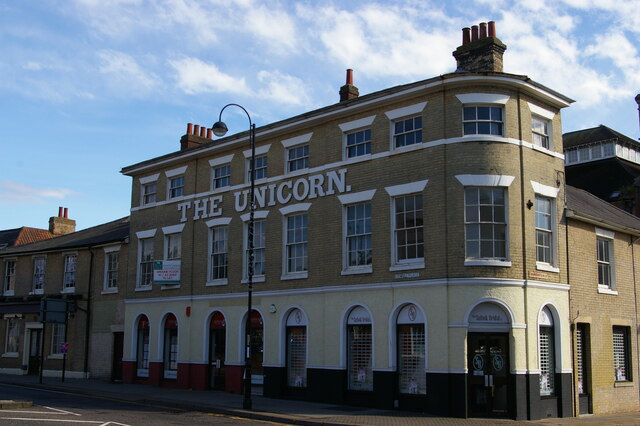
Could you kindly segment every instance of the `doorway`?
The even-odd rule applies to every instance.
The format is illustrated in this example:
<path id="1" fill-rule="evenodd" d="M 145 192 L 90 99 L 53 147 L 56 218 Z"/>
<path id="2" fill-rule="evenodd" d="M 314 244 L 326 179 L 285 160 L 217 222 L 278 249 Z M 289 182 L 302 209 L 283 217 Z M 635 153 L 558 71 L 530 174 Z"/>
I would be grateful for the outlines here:
<path id="1" fill-rule="evenodd" d="M 32 328 L 34 329 L 29 329 L 29 350 L 28 369 L 27 373 L 30 375 L 35 375 L 39 374 L 40 365 L 40 361 L 42 338 L 42 329 L 36 329 Z"/>
<path id="2" fill-rule="evenodd" d="M 224 316 L 219 312 L 215 312 L 212 317 L 210 323 L 209 348 L 209 389 L 225 389 L 225 374 L 226 332 L 226 322 Z"/>
<path id="3" fill-rule="evenodd" d="M 122 363 L 124 343 L 124 332 L 113 332 L 113 347 L 112 370 L 112 375 L 111 379 L 115 382 L 122 382 Z"/>
<path id="4" fill-rule="evenodd" d="M 256 385 L 260 386 L 258 393 L 262 393 L 261 388 L 264 382 L 263 359 L 263 320 L 259 312 L 252 310 L 250 317 L 250 335 L 251 357 L 250 361 L 251 363 L 251 373 L 252 371 L 251 381 L 252 385 Z"/>
<path id="5" fill-rule="evenodd" d="M 509 398 L 510 392 L 509 379 L 509 345 L 508 333 L 470 333 L 467 338 L 468 352 L 468 409 L 470 417 L 509 417 Z"/>

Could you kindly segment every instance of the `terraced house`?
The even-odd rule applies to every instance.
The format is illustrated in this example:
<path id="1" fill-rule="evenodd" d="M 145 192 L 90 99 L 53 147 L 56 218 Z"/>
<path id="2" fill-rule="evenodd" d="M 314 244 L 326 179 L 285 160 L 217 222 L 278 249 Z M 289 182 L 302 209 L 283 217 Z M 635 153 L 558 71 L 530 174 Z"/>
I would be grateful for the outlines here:
<path id="1" fill-rule="evenodd" d="M 572 415 L 574 411 L 568 260 L 568 239 L 564 211 L 566 196 L 560 111 L 573 101 L 525 76 L 503 73 L 502 58 L 506 47 L 496 36 L 493 22 L 463 29 L 463 44 L 455 50 L 456 72 L 360 96 L 349 70 L 337 104 L 256 128 L 255 157 L 250 148 L 249 131 L 213 141 L 210 129 L 189 124 L 179 151 L 123 168 L 122 172 L 132 178 L 131 243 L 125 305 L 123 376 L 125 381 L 199 389 L 218 388 L 240 393 L 245 353 L 244 330 L 249 321 L 253 390 L 275 397 L 415 409 L 452 416 L 490 416 L 522 419 Z M 254 158 L 255 196 L 252 311 L 247 309 L 250 158 Z M 156 262 L 166 274 L 153 276 Z"/>

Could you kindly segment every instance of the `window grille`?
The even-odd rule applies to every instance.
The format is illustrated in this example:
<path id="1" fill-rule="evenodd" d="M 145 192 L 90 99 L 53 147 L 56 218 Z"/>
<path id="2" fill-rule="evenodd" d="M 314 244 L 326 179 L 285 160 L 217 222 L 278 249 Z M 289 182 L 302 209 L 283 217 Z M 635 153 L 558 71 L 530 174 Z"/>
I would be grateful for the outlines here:
<path id="1" fill-rule="evenodd" d="M 555 365 L 554 344 L 553 327 L 541 326 L 539 332 L 540 380 L 540 394 L 544 396 L 553 395 L 554 391 L 555 373 Z"/>
<path id="2" fill-rule="evenodd" d="M 293 387 L 306 387 L 307 382 L 306 371 L 306 327 L 300 326 L 298 327 L 287 327 L 287 370 L 288 386 Z"/>
<path id="3" fill-rule="evenodd" d="M 580 395 L 585 394 L 585 376 L 584 365 L 584 352 L 585 348 L 584 341 L 584 331 L 583 326 L 579 325 L 576 330 L 576 364 L 578 387 L 578 392 Z"/>
<path id="4" fill-rule="evenodd" d="M 630 358 L 628 343 L 628 329 L 625 327 L 613 327 L 613 351 L 614 365 L 615 381 L 631 381 L 629 356 Z"/>
<path id="5" fill-rule="evenodd" d="M 363 391 L 373 391 L 372 354 L 372 342 L 371 325 L 349 325 L 348 342 L 348 387 L 350 390 Z"/>
<path id="6" fill-rule="evenodd" d="M 415 325 L 406 325 L 398 325 L 397 335 L 398 341 L 398 363 L 399 389 L 400 393 L 415 394 L 426 394 L 425 355 L 425 332 L 423 324 Z"/>

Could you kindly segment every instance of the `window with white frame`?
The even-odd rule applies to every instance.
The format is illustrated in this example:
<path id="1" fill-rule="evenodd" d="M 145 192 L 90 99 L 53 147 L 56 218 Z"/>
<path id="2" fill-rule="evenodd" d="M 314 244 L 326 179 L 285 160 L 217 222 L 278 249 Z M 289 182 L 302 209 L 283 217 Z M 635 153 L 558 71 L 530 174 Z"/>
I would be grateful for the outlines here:
<path id="1" fill-rule="evenodd" d="M 255 175 L 254 173 L 255 180 L 264 179 L 268 177 L 268 159 L 267 155 L 255 156 Z M 251 179 L 251 158 L 248 161 L 248 173 L 247 177 L 249 182 Z"/>
<path id="2" fill-rule="evenodd" d="M 3 285 L 3 292 L 8 293 L 13 292 L 15 289 L 16 262 L 16 260 L 12 259 L 8 259 L 4 261 L 5 268 L 4 266 Z"/>
<path id="3" fill-rule="evenodd" d="M 165 235 L 165 260 L 181 260 L 181 248 L 182 244 L 181 233 L 173 233 Z"/>
<path id="4" fill-rule="evenodd" d="M 228 226 L 218 226 L 210 228 L 210 266 L 209 281 L 222 280 L 226 280 L 228 277 Z"/>
<path id="5" fill-rule="evenodd" d="M 400 119 L 394 122 L 394 132 L 393 136 L 394 142 L 394 147 L 398 148 L 420 143 L 422 142 L 422 116 L 416 116 L 410 118 Z"/>
<path id="6" fill-rule="evenodd" d="M 46 257 L 35 257 L 33 260 L 34 266 L 33 272 L 33 276 L 32 291 L 38 293 L 42 293 L 44 289 L 45 280 L 46 264 Z"/>
<path id="7" fill-rule="evenodd" d="M 352 158 L 366 155 L 371 153 L 371 146 L 372 136 L 371 129 L 361 129 L 363 130 L 354 131 L 346 134 L 346 158 Z"/>
<path id="8" fill-rule="evenodd" d="M 20 347 L 20 329 L 21 321 L 16 318 L 6 318 L 6 331 L 5 348 L 4 353 L 18 354 Z"/>
<path id="9" fill-rule="evenodd" d="M 213 168 L 212 189 L 217 189 L 225 187 L 230 186 L 231 182 L 231 164 L 225 164 L 217 167 Z"/>
<path id="10" fill-rule="evenodd" d="M 551 149 L 550 140 L 550 130 L 551 128 L 550 121 L 541 117 L 532 116 L 532 138 L 533 144 L 541 147 L 547 149 Z"/>
<path id="11" fill-rule="evenodd" d="M 68 254 L 64 256 L 64 270 L 63 289 L 71 289 L 75 288 L 76 280 L 77 258 L 77 254 Z"/>
<path id="12" fill-rule="evenodd" d="M 598 285 L 604 287 L 611 289 L 613 289 L 614 285 L 613 258 L 613 236 L 609 237 L 603 235 L 596 236 L 597 250 Z"/>
<path id="13" fill-rule="evenodd" d="M 503 127 L 504 125 L 503 110 L 502 106 L 492 105 L 465 105 L 463 108 L 463 135 L 489 135 L 504 136 L 504 131 Z"/>
<path id="14" fill-rule="evenodd" d="M 540 195 L 535 195 L 535 218 L 536 240 L 536 261 L 550 265 L 553 263 L 554 255 L 553 251 L 554 247 L 553 226 L 553 214 L 554 200 Z"/>
<path id="15" fill-rule="evenodd" d="M 613 341 L 614 380 L 617 382 L 628 382 L 632 381 L 631 360 L 630 331 L 630 327 L 620 326 L 613 326 L 613 334 L 612 332 Z"/>
<path id="16" fill-rule="evenodd" d="M 50 355 L 63 355 L 63 350 L 62 346 L 65 341 L 65 324 L 61 324 L 55 323 L 52 328 L 51 348 Z"/>
<path id="17" fill-rule="evenodd" d="M 142 204 L 145 205 L 151 204 L 156 202 L 157 185 L 154 181 L 153 183 L 144 184 L 143 187 L 143 191 Z"/>
<path id="18" fill-rule="evenodd" d="M 139 274 L 138 287 L 149 286 L 153 283 L 153 273 L 154 251 L 154 238 L 144 238 L 139 240 L 139 253 L 138 257 L 139 261 Z"/>
<path id="19" fill-rule="evenodd" d="M 394 212 L 393 220 L 394 228 L 395 258 L 396 263 L 411 263 L 424 260 L 423 221 L 422 194 L 413 194 L 397 197 L 393 200 Z"/>
<path id="20" fill-rule="evenodd" d="M 556 358 L 555 353 L 554 326 L 553 317 L 549 308 L 545 306 L 540 313 L 539 318 L 539 356 L 540 378 L 540 394 L 543 396 L 550 396 L 555 394 L 555 363 Z"/>
<path id="21" fill-rule="evenodd" d="M 253 254 L 254 258 L 253 265 L 253 277 L 263 277 L 265 273 L 266 231 L 266 220 L 262 219 L 254 220 L 253 233 Z M 246 226 L 245 251 L 246 266 L 245 271 L 245 277 L 248 277 L 249 269 L 250 265 L 248 236 L 249 232 L 249 226 L 248 222 Z"/>
<path id="22" fill-rule="evenodd" d="M 287 172 L 292 172 L 309 168 L 309 145 L 305 144 L 287 149 Z"/>
<path id="23" fill-rule="evenodd" d="M 119 251 L 110 251 L 105 253 L 105 277 L 104 290 L 117 290 L 118 284 L 119 258 Z"/>
<path id="24" fill-rule="evenodd" d="M 169 199 L 177 198 L 184 195 L 184 175 L 178 176 L 169 178 Z"/>
<path id="25" fill-rule="evenodd" d="M 372 264 L 372 222 L 371 203 L 367 202 L 355 204 L 345 206 L 346 248 L 346 268 L 367 266 Z"/>
<path id="26" fill-rule="evenodd" d="M 307 252 L 308 238 L 308 217 L 307 213 L 291 214 L 285 218 L 286 224 L 286 238 L 285 242 L 286 260 L 286 274 L 292 274 L 308 271 L 308 256 Z"/>
<path id="27" fill-rule="evenodd" d="M 507 259 L 507 254 L 506 250 L 507 236 L 506 207 L 506 189 L 497 187 L 466 187 L 465 192 L 465 219 L 466 253 L 466 259 Z"/>
<path id="28" fill-rule="evenodd" d="M 136 348 L 136 375 L 139 377 L 148 377 L 149 359 L 149 346 L 150 330 L 148 318 L 143 315 L 138 320 Z"/>

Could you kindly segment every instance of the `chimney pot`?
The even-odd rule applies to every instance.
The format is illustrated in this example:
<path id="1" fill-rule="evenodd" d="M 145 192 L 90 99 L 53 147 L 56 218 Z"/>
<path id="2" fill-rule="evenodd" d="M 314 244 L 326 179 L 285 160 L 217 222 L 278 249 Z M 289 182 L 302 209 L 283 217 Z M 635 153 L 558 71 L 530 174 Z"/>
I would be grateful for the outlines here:
<path id="1" fill-rule="evenodd" d="M 193 132 L 193 125 L 192 123 L 188 123 L 187 126 L 187 132 L 185 133 L 189 134 L 192 134 Z"/>
<path id="2" fill-rule="evenodd" d="M 468 27 L 466 27 L 462 29 L 462 45 L 465 45 L 469 43 L 471 38 L 470 33 L 471 29 Z"/>
<path id="3" fill-rule="evenodd" d="M 197 136 L 198 135 L 200 130 L 200 126 L 198 125 L 194 125 L 194 132 L 193 134 Z"/>
<path id="4" fill-rule="evenodd" d="M 353 85 L 353 69 L 347 69 L 346 72 L 346 84 L 349 85 Z"/>
<path id="5" fill-rule="evenodd" d="M 56 217 L 62 217 L 63 215 L 63 207 L 60 206 L 58 212 L 58 216 Z"/>
<path id="6" fill-rule="evenodd" d="M 472 41 L 474 41 L 478 40 L 479 36 L 479 29 L 478 25 L 473 25 L 471 28 L 471 37 Z"/>
<path id="7" fill-rule="evenodd" d="M 65 207 L 63 211 L 63 216 L 64 218 L 68 218 L 68 208 Z"/>
<path id="8" fill-rule="evenodd" d="M 200 129 L 200 135 L 201 137 L 205 137 L 206 133 L 206 130 L 207 128 L 203 126 Z"/>
<path id="9" fill-rule="evenodd" d="M 207 128 L 207 137 L 208 139 L 212 139 L 213 138 L 212 135 L 212 130 L 211 128 Z"/>
<path id="10" fill-rule="evenodd" d="M 340 88 L 339 94 L 340 96 L 340 102 L 346 101 L 351 99 L 358 98 L 359 94 L 358 88 L 353 85 L 353 69 L 347 69 L 346 76 L 346 84 Z"/>
<path id="11" fill-rule="evenodd" d="M 480 23 L 480 32 L 479 37 L 482 38 L 488 37 L 487 36 L 487 24 L 483 22 L 484 23 Z"/>
<path id="12" fill-rule="evenodd" d="M 496 31 L 495 22 L 493 21 L 489 21 L 488 24 L 488 36 L 491 37 L 496 37 Z"/>

